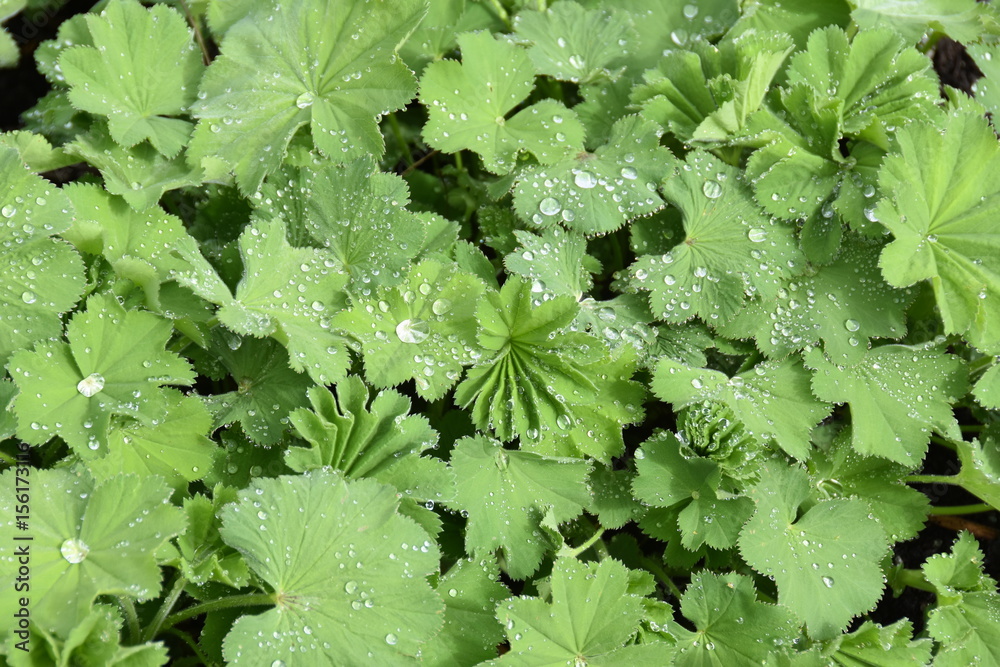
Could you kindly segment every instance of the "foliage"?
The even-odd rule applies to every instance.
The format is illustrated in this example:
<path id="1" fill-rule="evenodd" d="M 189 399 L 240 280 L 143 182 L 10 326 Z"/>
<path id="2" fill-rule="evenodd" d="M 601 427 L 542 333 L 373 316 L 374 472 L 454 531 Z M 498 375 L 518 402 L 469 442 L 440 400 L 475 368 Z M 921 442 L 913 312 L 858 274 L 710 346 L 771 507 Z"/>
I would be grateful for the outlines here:
<path id="1" fill-rule="evenodd" d="M 946 544 L 925 529 L 930 516 L 1000 511 L 1000 144 L 996 135 L 1000 17 L 994 4 L 967 0 L 296 0 L 108 0 L 65 21 L 34 53 L 50 90 L 0 142 L 0 664 L 21 665 L 535 665 L 886 665 L 1000 664 L 1000 609 L 995 564 L 969 531 Z M 964 44 L 984 75 L 968 94 L 943 85 L 934 66 L 944 37 Z M 49 0 L 0 0 L 0 18 L 49 11 Z M 0 67 L 18 60 L 16 37 L 0 32 Z M 985 535 L 979 521 L 954 520 Z"/>

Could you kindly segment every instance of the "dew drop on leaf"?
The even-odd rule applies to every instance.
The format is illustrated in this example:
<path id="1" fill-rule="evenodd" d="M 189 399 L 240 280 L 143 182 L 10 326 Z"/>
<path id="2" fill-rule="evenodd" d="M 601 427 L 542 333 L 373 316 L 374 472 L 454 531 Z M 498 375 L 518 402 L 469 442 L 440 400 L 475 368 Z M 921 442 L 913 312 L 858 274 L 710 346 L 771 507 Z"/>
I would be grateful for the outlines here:
<path id="1" fill-rule="evenodd" d="M 93 396 L 103 389 L 105 382 L 103 376 L 97 373 L 92 373 L 77 384 L 77 389 L 79 393 L 88 398 Z"/>
<path id="2" fill-rule="evenodd" d="M 552 197 L 545 197 L 539 204 L 539 210 L 542 214 L 551 216 L 558 214 L 561 210 L 561 205 L 559 201 Z"/>
<path id="3" fill-rule="evenodd" d="M 60 553 L 66 561 L 72 564 L 79 564 L 86 558 L 89 553 L 89 548 L 85 543 L 80 540 L 75 538 L 64 540 L 60 548 Z"/>
<path id="4" fill-rule="evenodd" d="M 718 199 L 722 194 L 722 188 L 721 184 L 713 180 L 708 180 L 702 185 L 703 194 L 710 199 Z"/>
<path id="5" fill-rule="evenodd" d="M 577 187 L 585 189 L 593 189 L 597 184 L 597 179 L 592 172 L 585 171 L 579 171 L 575 173 L 574 181 Z"/>
<path id="6" fill-rule="evenodd" d="M 429 335 L 429 328 L 426 322 L 418 318 L 402 320 L 395 328 L 396 335 L 402 343 L 418 344 L 426 340 Z"/>

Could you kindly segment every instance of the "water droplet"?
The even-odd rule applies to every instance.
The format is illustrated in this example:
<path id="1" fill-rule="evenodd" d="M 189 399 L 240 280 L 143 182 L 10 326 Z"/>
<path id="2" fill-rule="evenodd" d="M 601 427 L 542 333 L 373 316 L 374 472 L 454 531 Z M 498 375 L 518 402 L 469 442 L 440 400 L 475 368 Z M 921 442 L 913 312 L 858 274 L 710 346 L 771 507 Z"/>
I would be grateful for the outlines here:
<path id="1" fill-rule="evenodd" d="M 398 637 L 392 633 L 386 634 L 385 640 L 388 645 L 396 645 L 398 641 Z"/>
<path id="2" fill-rule="evenodd" d="M 7 218 L 11 218 L 15 215 L 17 211 L 16 207 L 9 205 L 7 205 L 0 209 L 0 214 Z"/>
<path id="3" fill-rule="evenodd" d="M 79 393 L 88 398 L 93 396 L 103 389 L 105 382 L 103 376 L 97 373 L 92 373 L 78 383 L 77 388 Z"/>
<path id="4" fill-rule="evenodd" d="M 443 315 L 450 311 L 452 307 L 452 303 L 450 300 L 442 298 L 434 301 L 431 308 L 433 313 L 437 315 Z"/>
<path id="5" fill-rule="evenodd" d="M 860 327 L 860 323 L 856 320 L 852 319 L 847 319 L 844 323 L 845 328 L 850 332 L 854 332 L 858 331 Z"/>
<path id="6" fill-rule="evenodd" d="M 418 318 L 404 320 L 397 325 L 395 329 L 396 334 L 401 342 L 415 344 L 425 341 L 429 335 L 429 327 L 426 322 Z"/>
<path id="7" fill-rule="evenodd" d="M 833 578 L 828 576 L 823 576 L 822 579 L 823 584 L 828 588 L 832 588 L 834 586 L 835 582 Z"/>
<path id="8" fill-rule="evenodd" d="M 564 430 L 568 430 L 571 424 L 571 420 L 569 416 L 564 413 L 557 418 L 556 422 L 558 427 Z"/>
<path id="9" fill-rule="evenodd" d="M 676 284 L 676 278 L 670 274 L 666 274 L 663 279 L 664 284 L 669 286 Z"/>
<path id="10" fill-rule="evenodd" d="M 748 233 L 748 238 L 751 242 L 758 243 L 763 242 L 766 238 L 766 233 L 764 229 L 758 228 L 751 228 Z"/>
<path id="11" fill-rule="evenodd" d="M 638 175 L 637 170 L 631 167 L 625 167 L 621 169 L 621 176 L 628 180 L 635 180 Z"/>
<path id="12" fill-rule="evenodd" d="M 79 564 L 86 558 L 89 553 L 89 548 L 85 543 L 80 540 L 75 538 L 64 540 L 60 548 L 60 553 L 66 561 L 72 564 Z"/>
<path id="13" fill-rule="evenodd" d="M 296 100 L 296 106 L 300 109 L 304 109 L 308 108 L 312 105 L 314 101 L 314 97 L 312 93 L 307 91 L 299 96 Z"/>
<path id="14" fill-rule="evenodd" d="M 701 389 L 703 386 L 703 384 L 701 380 L 697 378 L 695 378 L 691 380 L 691 384 L 693 388 L 697 389 Z"/>
<path id="15" fill-rule="evenodd" d="M 24 291 L 21 296 L 23 302 L 30 305 L 35 303 L 37 299 L 36 295 L 30 291 Z"/>
<path id="16" fill-rule="evenodd" d="M 705 196 L 710 199 L 716 199 L 722 196 L 722 188 L 721 184 L 713 180 L 708 180 L 703 185 L 702 189 Z"/>
<path id="17" fill-rule="evenodd" d="M 542 214 L 550 216 L 558 214 L 561 210 L 561 205 L 559 201 L 552 197 L 545 197 L 539 204 L 539 209 Z"/>
<path id="18" fill-rule="evenodd" d="M 597 184 L 597 179 L 594 174 L 588 171 L 579 171 L 575 173 L 574 181 L 576 186 L 585 189 L 593 189 Z"/>

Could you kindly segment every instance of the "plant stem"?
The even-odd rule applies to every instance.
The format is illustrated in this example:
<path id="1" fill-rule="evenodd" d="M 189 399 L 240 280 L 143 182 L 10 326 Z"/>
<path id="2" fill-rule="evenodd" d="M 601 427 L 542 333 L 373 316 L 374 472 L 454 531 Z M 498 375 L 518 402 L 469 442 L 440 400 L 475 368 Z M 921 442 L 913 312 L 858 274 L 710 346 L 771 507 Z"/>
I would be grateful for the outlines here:
<path id="1" fill-rule="evenodd" d="M 976 433 L 984 431 L 985 426 L 980 424 L 974 424 L 972 425 L 961 425 L 960 427 L 963 432 Z"/>
<path id="2" fill-rule="evenodd" d="M 173 609 L 182 593 L 185 586 L 188 582 L 179 572 L 171 589 L 164 599 L 163 603 L 158 610 L 151 623 L 142 634 L 142 642 L 147 642 L 152 640 L 157 636 L 164 621 Z"/>
<path id="3" fill-rule="evenodd" d="M 118 601 L 125 617 L 128 631 L 127 638 L 128 645 L 137 644 L 140 636 L 140 630 L 137 612 L 133 600 L 126 596 L 118 596 Z"/>
<path id="4" fill-rule="evenodd" d="M 598 530 L 586 541 L 578 547 L 569 550 L 565 552 L 567 556 L 575 558 L 588 549 L 600 540 L 605 531 L 603 527 Z"/>
<path id="5" fill-rule="evenodd" d="M 217 664 L 203 652 L 195 640 L 187 633 L 172 627 L 166 632 L 182 640 L 195 654 L 204 665 L 213 666 Z"/>
<path id="6" fill-rule="evenodd" d="M 647 557 L 642 559 L 642 566 L 653 573 L 670 591 L 677 599 L 681 599 L 682 593 L 659 563 L 652 559 Z"/>
<path id="7" fill-rule="evenodd" d="M 210 64 L 212 60 L 199 24 L 197 20 L 193 16 L 185 0 L 180 0 L 180 4 L 186 16 L 186 17 L 194 32 L 195 38 L 199 46 L 203 56 L 203 61 L 206 66 Z"/>
<path id="8" fill-rule="evenodd" d="M 934 443 L 945 447 L 953 451 L 957 451 L 957 447 L 950 441 L 937 435 L 932 435 L 931 439 Z"/>
<path id="9" fill-rule="evenodd" d="M 166 631 L 182 621 L 201 615 L 225 609 L 241 607 L 262 606 L 275 605 L 275 595 L 270 593 L 250 594 L 232 596 L 198 604 L 175 613 L 164 620 L 161 627 L 161 631 Z"/>
<path id="10" fill-rule="evenodd" d="M 969 363 L 969 375 L 970 377 L 990 367 L 996 361 L 996 357 L 992 355 L 988 355 L 980 358 L 974 361 Z"/>
<path id="11" fill-rule="evenodd" d="M 425 162 L 429 159 L 436 155 L 440 152 L 438 149 L 434 149 L 417 160 L 410 165 L 402 172 L 401 176 L 405 177 L 407 175 Z"/>
<path id="12" fill-rule="evenodd" d="M 15 458 L 3 452 L 0 452 L 0 461 L 2 461 L 8 465 L 15 466 L 16 462 Z"/>
<path id="13" fill-rule="evenodd" d="M 896 581 L 908 587 L 926 591 L 936 593 L 936 589 L 929 584 L 921 571 L 912 569 L 902 569 L 897 572 L 895 576 Z"/>
<path id="14" fill-rule="evenodd" d="M 509 29 L 510 26 L 510 18 L 506 10 L 502 5 L 499 0 L 489 0 L 491 6 L 498 16 Z"/>
<path id="15" fill-rule="evenodd" d="M 929 514 L 934 515 L 956 515 L 973 514 L 991 511 L 993 507 L 986 503 L 978 503 L 976 504 L 950 506 L 931 506 Z"/>
<path id="16" fill-rule="evenodd" d="M 922 483 L 929 484 L 942 483 L 952 485 L 958 485 L 954 476 L 932 475 L 921 475 L 910 475 L 903 478 L 903 481 L 909 483 Z"/>

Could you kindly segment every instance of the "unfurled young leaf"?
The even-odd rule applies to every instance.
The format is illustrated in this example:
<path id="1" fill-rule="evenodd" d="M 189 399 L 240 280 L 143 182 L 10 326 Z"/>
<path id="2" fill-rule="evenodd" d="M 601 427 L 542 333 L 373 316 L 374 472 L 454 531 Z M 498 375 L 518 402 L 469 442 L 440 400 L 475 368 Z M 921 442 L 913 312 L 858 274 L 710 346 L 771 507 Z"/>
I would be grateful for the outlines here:
<path id="1" fill-rule="evenodd" d="M 15 400 L 15 410 L 18 417 L 18 438 L 33 444 L 43 444 L 57 434 L 81 455 L 88 458 L 107 451 L 109 422 L 112 415 L 129 417 L 150 425 L 165 415 L 168 395 L 159 387 L 166 384 L 190 385 L 195 378 L 188 363 L 176 354 L 164 349 L 172 329 L 168 321 L 146 312 L 126 311 L 113 297 L 93 296 L 87 301 L 87 310 L 76 313 L 67 326 L 66 341 L 40 343 L 32 350 L 22 349 L 12 356 L 8 367 L 21 392 Z"/>
<path id="2" fill-rule="evenodd" d="M 598 81 L 617 78 L 629 60 L 629 45 L 633 41 L 628 16 L 620 12 L 610 13 L 598 10 L 587 10 L 572 0 L 566 0 L 555 4 L 544 11 L 524 11 L 515 18 L 514 25 L 516 36 L 531 43 L 528 53 L 539 73 L 560 80 L 583 84 L 591 84 Z"/>
<path id="3" fill-rule="evenodd" d="M 368 381 L 379 388 L 391 387 L 413 379 L 419 395 L 430 400 L 439 400 L 458 380 L 463 366 L 470 365 L 481 352 L 476 344 L 475 305 L 485 287 L 479 279 L 459 270 L 457 266 L 427 260 L 412 268 L 406 282 L 396 287 L 380 289 L 372 298 L 360 300 L 349 310 L 337 316 L 334 323 L 360 341 L 365 358 L 365 373 Z"/>
<path id="4" fill-rule="evenodd" d="M 344 339 L 331 329 L 331 319 L 347 305 L 343 290 L 348 278 L 328 253 L 314 248 L 293 248 L 287 243 L 285 223 L 279 219 L 268 222 L 257 222 L 240 236 L 239 245 L 244 271 L 234 295 L 199 251 L 193 239 L 187 238 L 175 244 L 178 254 L 187 262 L 187 268 L 173 272 L 172 277 L 208 301 L 219 305 L 218 318 L 226 327 L 239 334 L 259 337 L 270 336 L 287 347 L 291 368 L 307 373 L 317 382 L 324 384 L 344 378 L 349 362 Z"/>
<path id="5" fill-rule="evenodd" d="M 561 103 L 549 99 L 512 113 L 532 92 L 537 72 L 525 49 L 496 39 L 486 32 L 460 34 L 458 40 L 463 62 L 446 60 L 433 63 L 426 68 L 420 83 L 420 100 L 428 109 L 429 118 L 423 134 L 427 142 L 442 151 L 455 152 L 468 148 L 479 154 L 488 170 L 498 174 L 508 174 L 515 168 L 519 153 L 529 153 L 543 164 L 553 164 L 569 153 L 582 149 L 583 130 L 575 114 Z"/>
<path id="6" fill-rule="evenodd" d="M 424 15 L 427 6 L 420 0 L 385 0 L 375 3 L 358 0 L 308 0 L 287 5 L 260 4 L 226 32 L 219 54 L 205 74 L 193 112 L 199 121 L 191 145 L 192 159 L 219 158 L 231 166 L 242 192 L 255 193 L 265 176 L 279 169 L 292 136 L 304 125 L 308 126 L 315 146 L 333 162 L 347 162 L 366 154 L 381 155 L 385 146 L 376 119 L 406 105 L 417 92 L 413 75 L 394 52 Z"/>
<path id="7" fill-rule="evenodd" d="M 504 624 L 511 647 L 510 651 L 488 665 L 548 666 L 578 663 L 600 665 L 628 664 L 641 667 L 663 664 L 671 658 L 670 644 L 660 643 L 637 645 L 630 643 L 642 617 L 641 597 L 628 592 L 629 570 L 619 562 L 611 559 L 588 564 L 569 558 L 556 560 L 552 574 L 550 599 L 524 596 L 501 603 L 497 610 L 497 618 Z"/>
<path id="8" fill-rule="evenodd" d="M 239 501 L 222 509 L 222 538 L 243 554 L 251 570 L 272 589 L 273 610 L 241 617 L 225 638 L 224 655 L 229 664 L 270 667 L 277 658 L 294 653 L 306 661 L 319 663 L 383 661 L 387 664 L 415 664 L 421 646 L 440 630 L 444 608 L 440 597 L 425 579 L 438 568 L 438 548 L 427 534 L 411 520 L 397 513 L 398 501 L 393 490 L 371 480 L 349 481 L 329 471 L 314 471 L 303 475 L 261 480 L 239 494 Z M 268 650 L 262 651 L 258 643 L 267 636 Z"/>
<path id="9" fill-rule="evenodd" d="M 983 572 L 984 556 L 975 538 L 968 532 L 962 532 L 954 544 L 950 554 L 939 554 L 928 559 L 922 568 L 926 579 L 937 590 L 937 606 L 929 612 L 927 629 L 931 637 L 941 643 L 942 649 L 935 658 L 934 664 L 944 667 L 956 667 L 970 663 L 1000 660 L 1000 635 L 995 620 L 1000 614 L 1000 598 L 995 580 Z"/>
<path id="10" fill-rule="evenodd" d="M 160 4 L 147 9 L 135 0 L 112 0 L 99 15 L 87 15 L 87 25 L 93 44 L 71 47 L 63 51 L 58 65 L 70 87 L 69 98 L 75 106 L 85 111 L 107 117 L 109 130 L 115 141 L 127 148 L 146 140 L 167 157 L 174 157 L 187 143 L 192 127 L 188 121 L 174 117 L 184 114 L 194 99 L 203 68 L 201 55 L 195 46 L 191 30 L 182 16 L 171 7 Z"/>
<path id="11" fill-rule="evenodd" d="M 506 571 L 516 579 L 527 578 L 537 570 L 547 549 L 545 543 L 539 539 L 539 525 L 546 511 L 552 510 L 554 521 L 563 522 L 576 518 L 591 501 L 586 481 L 591 466 L 579 459 L 549 457 L 527 452 L 506 449 L 498 442 L 482 436 L 461 439 L 453 450 L 450 463 L 460 483 L 453 505 L 468 513 L 468 525 L 465 535 L 466 550 L 471 554 L 502 550 Z"/>
<path id="12" fill-rule="evenodd" d="M 83 292 L 83 265 L 79 256 L 68 243 L 51 236 L 68 230 L 72 222 L 72 206 L 65 194 L 26 169 L 14 149 L 0 148 L 0 181 L 5 185 L 0 191 L 0 318 L 0 366 L 4 365 L 15 350 L 29 347 L 38 341 L 58 337 L 62 330 L 59 314 L 71 310 Z"/>
<path id="13" fill-rule="evenodd" d="M 767 576 L 774 577 L 778 587 L 778 601 L 806 623 L 811 635 L 817 638 L 829 638 L 839 633 L 853 617 L 870 610 L 881 597 L 884 581 L 879 563 L 889 546 L 885 532 L 864 501 L 852 499 L 823 501 L 810 506 L 803 506 L 809 495 L 808 475 L 800 469 L 769 463 L 763 469 L 760 480 L 750 495 L 757 506 L 756 513 L 743 528 L 739 542 L 741 554 L 754 569 Z"/>
<path id="14" fill-rule="evenodd" d="M 725 322 L 737 312 L 746 298 L 746 291 L 766 297 L 777 295 L 781 277 L 790 274 L 789 265 L 795 266 L 800 260 L 791 229 L 764 215 L 757 206 L 738 172 L 707 153 L 695 151 L 663 185 L 664 196 L 683 213 L 684 238 L 661 256 L 641 256 L 628 270 L 631 288 L 649 292 L 651 308 L 659 320 L 678 324 L 697 316 L 710 323 Z"/>
<path id="15" fill-rule="evenodd" d="M 879 177 L 886 198 L 877 207 L 878 219 L 895 237 L 883 252 L 880 264 L 889 283 L 901 287 L 930 279 L 946 332 L 964 334 L 970 342 L 987 351 L 1000 350 L 1000 232 L 986 222 L 995 216 L 1000 198 L 1000 147 L 986 119 L 956 113 L 943 119 L 941 128 L 928 122 L 916 122 L 898 130 L 899 152 L 887 157 Z"/>
<path id="16" fill-rule="evenodd" d="M 790 38 L 782 33 L 759 33 L 753 32 L 733 39 L 724 39 L 717 46 L 698 40 L 690 45 L 691 50 L 667 50 L 657 66 L 643 75 L 645 83 L 634 88 L 631 97 L 633 104 L 640 106 L 644 117 L 655 122 L 682 141 L 701 144 L 727 143 L 744 129 L 750 116 L 760 107 L 770 84 L 793 47 Z"/>
<path id="17" fill-rule="evenodd" d="M 934 349 L 919 349 L 898 345 L 888 345 L 872 349 L 859 361 L 847 365 L 830 361 L 817 349 L 806 354 L 807 364 L 816 371 L 812 383 L 813 390 L 821 399 L 834 403 L 847 403 L 851 408 L 852 445 L 860 454 L 880 456 L 899 463 L 915 466 L 922 460 L 932 430 L 956 438 L 960 436 L 951 405 L 967 391 L 966 371 L 963 363 L 957 358 Z"/>
<path id="18" fill-rule="evenodd" d="M 340 472 L 347 479 L 370 478 L 395 487 L 410 497 L 437 502 L 451 500 L 454 495 L 454 476 L 442 460 L 419 456 L 437 445 L 438 435 L 422 416 L 410 415 L 410 400 L 392 389 L 384 390 L 372 397 L 359 377 L 351 376 L 337 385 L 336 396 L 325 388 L 313 387 L 308 393 L 313 410 L 299 409 L 292 412 L 289 418 L 298 435 L 310 443 L 311 448 L 293 447 L 286 452 L 286 460 L 290 467 L 299 472 L 329 467 Z"/>
<path id="19" fill-rule="evenodd" d="M 611 232 L 632 219 L 649 215 L 665 206 L 657 193 L 657 186 L 671 170 L 674 160 L 670 151 L 659 145 L 660 132 L 654 124 L 637 116 L 627 116 L 613 125 L 608 142 L 593 152 L 581 151 L 552 165 L 530 168 L 521 172 L 514 190 L 514 207 L 523 219 L 538 226 L 548 226 L 558 222 L 571 229 L 586 234 L 600 235 Z"/>
<path id="20" fill-rule="evenodd" d="M 181 511 L 169 504 L 170 490 L 162 478 L 153 476 L 119 475 L 97 485 L 89 475 L 76 475 L 64 469 L 36 471 L 31 474 L 32 522 L 31 561 L 34 575 L 31 579 L 31 621 L 41 629 L 64 636 L 89 614 L 95 599 L 102 595 L 119 595 L 141 600 L 154 598 L 160 589 L 161 573 L 153 552 L 185 526 Z M 15 509 L 14 470 L 7 470 L 1 477 L 0 504 L 5 516 L 4 535 L 13 535 Z M 5 633 L 17 625 L 13 614 L 18 596 L 6 595 L 0 601 L 0 608 L 3 612 L 0 626 Z M 0 570 L 7 581 L 14 581 L 19 563 L 11 549 L 0 561 Z"/>

